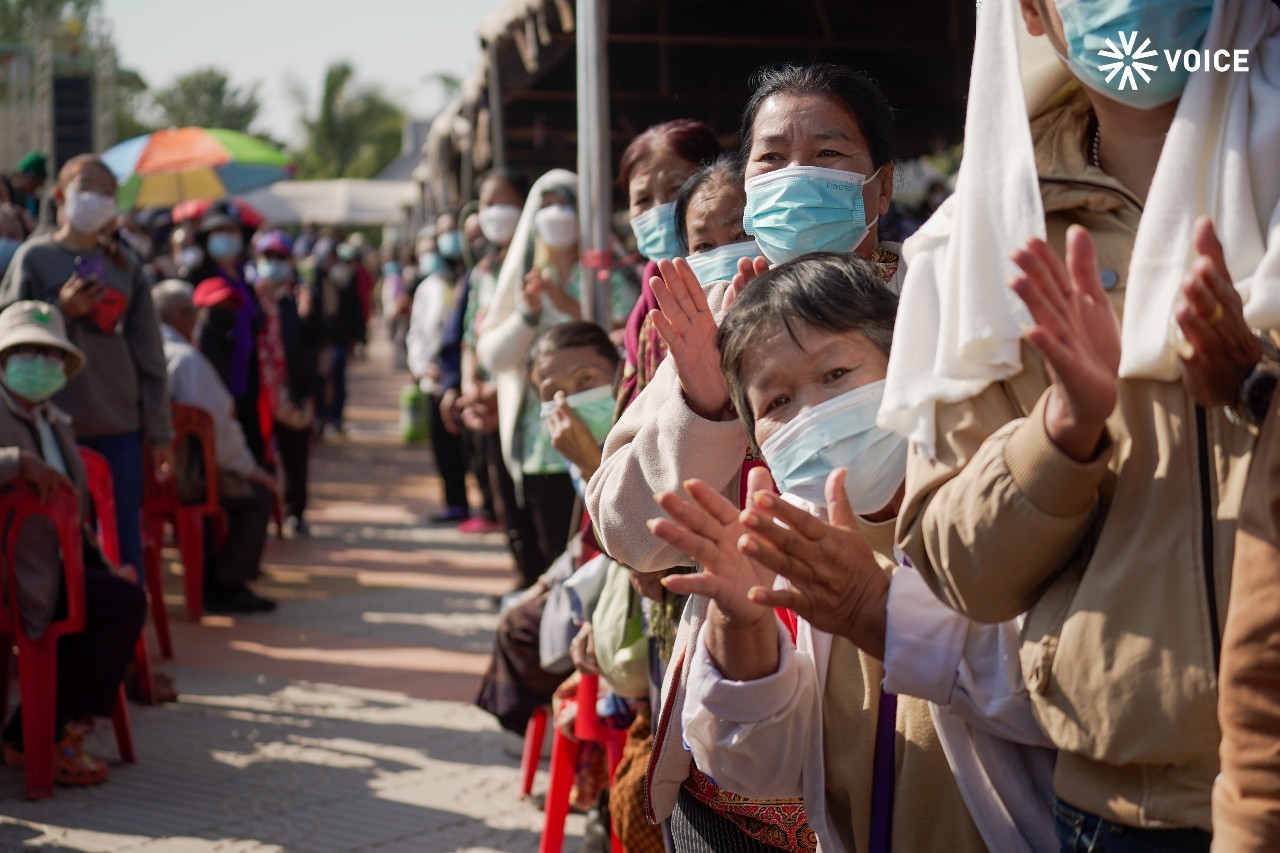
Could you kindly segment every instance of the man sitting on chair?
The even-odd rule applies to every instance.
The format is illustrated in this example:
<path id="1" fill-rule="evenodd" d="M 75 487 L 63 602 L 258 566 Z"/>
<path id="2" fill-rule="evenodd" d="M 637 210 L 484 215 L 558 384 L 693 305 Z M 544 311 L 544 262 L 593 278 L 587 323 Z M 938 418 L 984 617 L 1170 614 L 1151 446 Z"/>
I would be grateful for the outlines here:
<path id="1" fill-rule="evenodd" d="M 0 313 L 0 489 L 21 479 L 29 482 L 44 501 L 64 485 L 73 485 L 79 497 L 81 521 L 90 517 L 85 473 L 67 415 L 47 401 L 84 365 L 84 355 L 67 339 L 63 317 L 56 307 L 40 301 L 18 301 Z M 138 583 L 113 574 L 87 530 L 82 536 L 84 547 L 85 625 L 83 632 L 58 639 L 54 759 L 54 781 L 64 785 L 92 785 L 106 779 L 107 765 L 82 751 L 82 733 L 67 731 L 67 725 L 88 716 L 110 716 L 117 693 L 146 617 L 146 598 Z M 54 620 L 66 617 L 66 607 L 57 536 L 46 518 L 32 518 L 20 532 L 12 571 L 16 572 L 18 595 L 17 608 L 23 631 L 38 638 Z M 22 713 L 17 708 L 0 734 L 6 764 L 17 769 L 25 766 Z M 10 654 L 6 644 L 0 654 Z"/>
<path id="2" fill-rule="evenodd" d="M 161 328 L 172 402 L 196 407 L 208 413 L 214 421 L 219 501 L 228 519 L 228 536 L 219 550 L 211 537 L 206 537 L 205 607 L 212 612 L 231 613 L 267 612 L 275 609 L 277 603 L 254 592 L 247 584 L 259 576 L 269 523 L 275 504 L 275 480 L 271 474 L 257 467 L 235 415 L 234 399 L 221 380 L 213 364 L 192 343 L 198 317 L 197 306 L 208 312 L 235 308 L 227 303 L 240 295 L 220 280 L 211 278 L 193 291 L 189 283 L 171 278 L 154 286 L 151 295 Z"/>

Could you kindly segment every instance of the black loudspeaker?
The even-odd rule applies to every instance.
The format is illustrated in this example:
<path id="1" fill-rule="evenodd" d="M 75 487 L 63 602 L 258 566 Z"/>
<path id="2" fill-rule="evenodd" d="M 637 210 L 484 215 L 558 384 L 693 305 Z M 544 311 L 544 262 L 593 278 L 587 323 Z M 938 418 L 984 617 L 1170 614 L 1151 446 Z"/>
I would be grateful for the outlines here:
<path id="1" fill-rule="evenodd" d="M 53 115 L 54 161 L 59 167 L 73 157 L 94 151 L 93 77 L 89 75 L 72 75 L 58 74 L 53 79 Z"/>

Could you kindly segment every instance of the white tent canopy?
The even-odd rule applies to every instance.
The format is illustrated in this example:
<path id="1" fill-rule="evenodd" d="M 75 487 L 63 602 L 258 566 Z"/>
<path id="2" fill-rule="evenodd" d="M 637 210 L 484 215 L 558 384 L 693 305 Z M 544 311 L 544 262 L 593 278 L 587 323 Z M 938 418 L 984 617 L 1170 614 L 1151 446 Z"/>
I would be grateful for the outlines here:
<path id="1" fill-rule="evenodd" d="M 419 198 L 419 188 L 413 181 L 387 181 L 340 179 L 313 181 L 281 181 L 245 194 L 241 198 L 261 212 L 267 222 L 282 225 L 302 223 L 360 225 L 383 225 L 401 221 Z"/>

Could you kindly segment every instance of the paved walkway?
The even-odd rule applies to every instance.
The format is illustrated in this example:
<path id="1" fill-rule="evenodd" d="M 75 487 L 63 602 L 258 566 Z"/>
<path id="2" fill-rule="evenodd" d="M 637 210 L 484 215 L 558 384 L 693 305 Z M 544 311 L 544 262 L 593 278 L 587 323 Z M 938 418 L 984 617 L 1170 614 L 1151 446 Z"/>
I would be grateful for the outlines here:
<path id="1" fill-rule="evenodd" d="M 176 661 L 159 665 L 176 679 L 181 701 L 161 707 L 131 707 L 139 764 L 119 765 L 106 721 L 89 739 L 90 750 L 111 760 L 111 777 L 105 786 L 83 790 L 60 789 L 49 801 L 25 802 L 19 773 L 0 768 L 0 850 L 112 851 L 532 851 L 537 849 L 543 815 L 535 804 L 516 800 L 519 741 L 470 704 L 488 654 L 496 621 L 489 598 L 510 588 L 514 578 L 501 536 L 466 536 L 422 522 L 438 509 L 439 487 L 426 449 L 398 444 L 395 404 L 403 377 L 391 373 L 385 349 L 376 347 L 368 360 L 351 367 L 350 437 L 318 446 L 313 460 L 312 537 L 270 543 L 260 591 L 282 601 L 276 614 L 243 618 L 208 617 L 196 626 L 181 616 L 180 578 L 168 577 Z M 578 848 L 582 820 L 571 817 L 566 850 Z M 545 772 L 535 782 L 535 799 L 545 788 Z"/>

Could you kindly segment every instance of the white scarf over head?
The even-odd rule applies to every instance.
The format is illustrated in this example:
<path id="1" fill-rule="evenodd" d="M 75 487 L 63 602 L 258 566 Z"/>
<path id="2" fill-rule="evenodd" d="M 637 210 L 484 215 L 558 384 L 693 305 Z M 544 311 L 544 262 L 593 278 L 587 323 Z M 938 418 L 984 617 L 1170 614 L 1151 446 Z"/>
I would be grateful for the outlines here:
<path id="1" fill-rule="evenodd" d="M 518 358 L 510 359 L 511 365 L 497 370 L 486 356 L 493 350 L 510 349 L 506 343 L 485 340 L 485 336 L 500 337 L 511 332 L 511 319 L 524 308 L 522 289 L 524 278 L 532 266 L 536 238 L 535 217 L 542 206 L 543 195 L 548 192 L 560 192 L 577 199 L 577 177 L 572 171 L 553 169 L 540 177 L 531 188 L 498 276 L 493 295 L 480 329 L 477 350 L 479 362 L 494 374 L 498 400 L 499 432 L 504 459 L 518 487 L 522 482 L 522 467 L 514 441 L 528 383 L 524 357 L 528 347 L 522 347 Z M 514 321 L 519 338 L 535 340 L 534 332 L 521 321 Z"/>
<path id="2" fill-rule="evenodd" d="M 1016 0 L 985 0 L 979 9 L 964 145 L 956 192 L 903 248 L 908 270 L 900 305 L 879 424 L 907 436 L 927 458 L 936 454 L 936 406 L 964 400 L 1021 371 L 1020 343 L 1031 317 L 1007 284 L 1018 271 L 1009 256 L 1033 236 L 1044 238 L 1045 227 L 1029 123 L 1070 78 L 1047 38 L 1028 36 Z M 1180 302 L 1180 285 L 1195 256 L 1191 229 L 1197 216 L 1209 215 L 1222 242 L 1231 277 L 1246 302 L 1246 318 L 1256 329 L 1280 328 L 1280 11 L 1268 0 L 1218 0 L 1202 48 L 1248 49 L 1250 72 L 1192 72 L 1162 151 L 1137 233 L 1126 286 L 1120 376 L 1175 381 L 1181 373 L 1173 315 Z"/>

